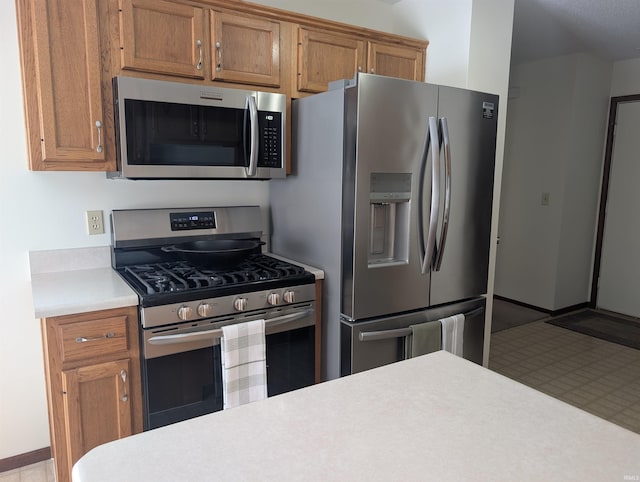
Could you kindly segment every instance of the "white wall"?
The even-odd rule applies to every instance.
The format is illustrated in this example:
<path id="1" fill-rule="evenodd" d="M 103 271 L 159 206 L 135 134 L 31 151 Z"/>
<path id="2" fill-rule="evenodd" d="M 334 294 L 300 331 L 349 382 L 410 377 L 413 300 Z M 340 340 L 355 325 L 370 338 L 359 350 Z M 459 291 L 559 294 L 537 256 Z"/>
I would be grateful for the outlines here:
<path id="1" fill-rule="evenodd" d="M 501 204 L 500 237 L 496 268 L 496 294 L 546 309 L 555 310 L 588 301 L 596 214 L 611 70 L 611 64 L 586 54 L 576 54 L 537 61 L 515 66 L 511 75 L 512 98 L 509 102 L 509 110 Z M 551 194 L 549 206 L 540 205 L 543 192 Z"/>
<path id="2" fill-rule="evenodd" d="M 636 95 L 640 94 L 640 58 L 621 61 L 614 63 L 613 68 L 610 96 Z"/>
<path id="3" fill-rule="evenodd" d="M 491 325 L 495 274 L 497 241 L 500 211 L 501 186 L 503 173 L 506 122 L 508 114 L 508 95 L 514 2 L 501 0 L 474 1 L 471 28 L 469 63 L 467 88 L 494 93 L 500 95 L 496 147 L 493 206 L 491 233 L 492 244 L 490 249 L 489 266 L 483 359 L 484 366 L 488 366 L 490 351 Z"/>
<path id="4" fill-rule="evenodd" d="M 391 5 L 378 0 L 323 0 L 319 1 L 307 0 L 251 0 L 251 3 L 259 4 L 303 14 L 372 29 L 394 33 L 393 26 L 394 22 Z"/>
<path id="5" fill-rule="evenodd" d="M 590 297 L 591 282 L 595 241 L 594 235 L 598 212 L 604 144 L 609 103 L 609 94 L 612 67 L 611 63 L 587 54 L 577 54 L 575 79 L 569 123 L 570 127 L 565 140 L 564 190 L 556 276 L 555 310 L 587 302 Z"/>
<path id="6" fill-rule="evenodd" d="M 467 87 L 470 47 L 472 12 L 473 0 L 455 0 L 444 2 L 440 0 L 403 0 L 394 7 L 394 13 L 398 15 L 396 33 L 427 39 L 430 43 L 427 50 L 426 65 L 426 81 L 431 83 L 463 88 Z"/>
<path id="7" fill-rule="evenodd" d="M 267 205 L 269 183 L 204 181 L 113 181 L 98 173 L 81 173 L 31 172 L 27 170 L 26 150 L 14 3 L 5 1 L 0 8 L 0 63 L 5 68 L 0 80 L 0 90 L 3 94 L 3 108 L 0 117 L 0 136 L 2 171 L 0 178 L 0 262 L 4 268 L 0 281 L 0 304 L 3 335 L 0 339 L 0 426 L 0 459 L 49 446 L 48 425 L 39 326 L 34 317 L 29 283 L 28 251 L 34 250 L 110 245 L 109 235 L 89 236 L 85 233 L 84 212 L 90 209 L 103 209 L 106 213 L 115 208 L 247 204 Z M 263 0 L 258 3 L 403 35 L 428 39 L 430 43 L 427 55 L 427 81 L 460 87 L 471 87 L 505 95 L 509 60 L 513 0 L 404 0 L 393 6 L 374 0 L 327 0 L 320 2 L 309 0 Z M 502 102 L 501 117 L 507 111 Z M 503 126 L 499 137 L 505 134 Z M 504 126 L 504 118 L 498 124 Z"/>

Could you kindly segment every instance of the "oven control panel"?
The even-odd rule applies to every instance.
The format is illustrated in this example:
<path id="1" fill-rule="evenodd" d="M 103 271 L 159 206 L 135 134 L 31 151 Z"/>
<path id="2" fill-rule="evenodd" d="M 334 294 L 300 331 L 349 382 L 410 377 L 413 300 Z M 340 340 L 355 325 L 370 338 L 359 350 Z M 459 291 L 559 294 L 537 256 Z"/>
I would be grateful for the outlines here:
<path id="1" fill-rule="evenodd" d="M 170 218 L 171 228 L 172 231 L 195 230 L 202 229 L 215 229 L 216 227 L 215 215 L 213 211 L 207 212 L 191 212 L 171 213 L 169 214 Z"/>
<path id="2" fill-rule="evenodd" d="M 189 321 L 193 321 L 221 317 L 230 317 L 238 316 L 243 317 L 250 313 L 258 311 L 266 314 L 271 310 L 275 312 L 297 303 L 305 303 L 315 301 L 315 283 L 238 294 L 165 305 L 141 308 L 141 322 L 144 329 Z"/>

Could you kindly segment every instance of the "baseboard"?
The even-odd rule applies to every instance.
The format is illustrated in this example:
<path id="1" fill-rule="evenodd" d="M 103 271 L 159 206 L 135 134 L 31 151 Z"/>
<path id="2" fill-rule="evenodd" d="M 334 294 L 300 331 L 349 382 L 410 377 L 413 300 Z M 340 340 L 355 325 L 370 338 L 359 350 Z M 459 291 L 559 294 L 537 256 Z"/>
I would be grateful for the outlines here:
<path id="1" fill-rule="evenodd" d="M 499 300 L 504 301 L 524 307 L 530 309 L 549 314 L 551 314 L 551 310 L 546 309 L 529 304 L 515 300 L 500 296 L 501 295 L 494 295 L 494 298 Z"/>
<path id="2" fill-rule="evenodd" d="M 568 313 L 590 307 L 590 303 L 586 302 L 584 302 L 579 304 L 556 310 L 550 312 L 551 316 L 556 316 L 563 315 Z"/>
<path id="3" fill-rule="evenodd" d="M 518 305 L 526 308 L 542 312 L 547 314 L 552 317 L 558 316 L 582 309 L 586 308 L 590 306 L 590 302 L 585 302 L 556 310 L 551 310 L 539 307 L 515 300 L 500 296 L 501 295 L 494 295 L 494 298 L 503 301 Z"/>
<path id="4" fill-rule="evenodd" d="M 51 458 L 51 447 L 45 447 L 37 450 L 21 454 L 0 460 L 0 473 L 19 468 L 29 465 L 47 460 Z"/>

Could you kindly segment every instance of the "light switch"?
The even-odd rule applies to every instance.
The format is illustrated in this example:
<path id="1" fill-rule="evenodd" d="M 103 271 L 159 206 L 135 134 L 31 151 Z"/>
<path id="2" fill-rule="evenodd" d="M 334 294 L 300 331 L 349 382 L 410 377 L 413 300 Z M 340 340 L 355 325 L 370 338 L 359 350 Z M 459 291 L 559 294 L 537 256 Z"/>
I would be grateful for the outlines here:
<path id="1" fill-rule="evenodd" d="M 546 206 L 548 206 L 550 202 L 550 193 L 546 192 L 543 192 L 541 198 L 541 205 Z"/>

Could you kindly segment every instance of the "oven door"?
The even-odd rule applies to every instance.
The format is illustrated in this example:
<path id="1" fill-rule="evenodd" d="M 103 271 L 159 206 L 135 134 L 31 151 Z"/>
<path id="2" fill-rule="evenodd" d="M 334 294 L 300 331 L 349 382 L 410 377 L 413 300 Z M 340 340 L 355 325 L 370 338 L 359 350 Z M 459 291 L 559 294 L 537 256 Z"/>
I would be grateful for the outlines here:
<path id="1" fill-rule="evenodd" d="M 193 323 L 187 323 L 144 330 L 142 343 L 143 359 L 143 386 L 145 431 L 219 410 L 223 407 L 220 341 L 222 334 L 221 327 L 225 325 L 265 318 L 268 396 L 272 396 L 313 384 L 314 380 L 315 342 L 315 303 L 311 302 L 265 311 L 259 311 L 240 316 L 208 319 Z"/>

